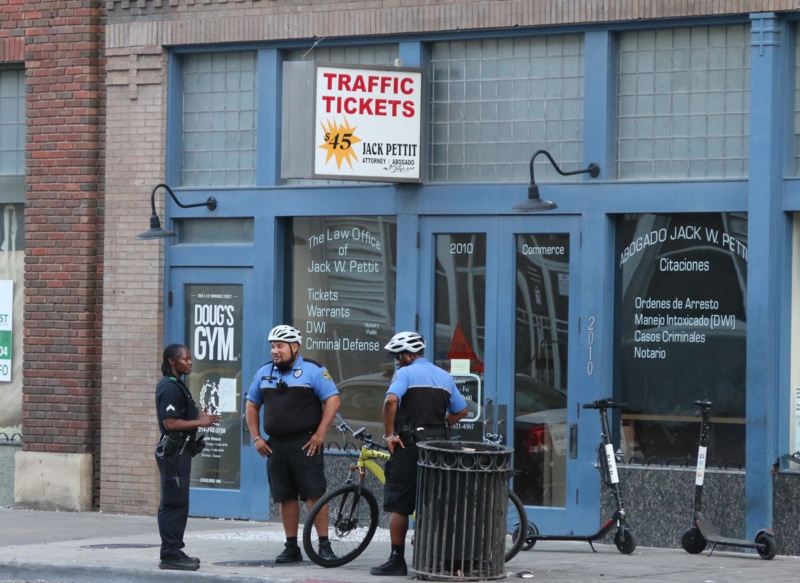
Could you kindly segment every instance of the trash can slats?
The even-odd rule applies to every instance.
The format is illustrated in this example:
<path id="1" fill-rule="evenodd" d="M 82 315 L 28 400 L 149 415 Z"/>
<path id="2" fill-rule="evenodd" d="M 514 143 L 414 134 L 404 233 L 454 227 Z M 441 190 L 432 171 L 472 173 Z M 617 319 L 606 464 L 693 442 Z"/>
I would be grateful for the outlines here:
<path id="1" fill-rule="evenodd" d="M 418 578 L 448 580 L 487 580 L 504 578 L 505 543 L 508 500 L 508 484 L 511 471 L 511 455 L 514 449 L 504 446 L 471 442 L 431 441 L 417 444 L 420 450 L 416 509 L 417 507 L 413 566 Z"/>

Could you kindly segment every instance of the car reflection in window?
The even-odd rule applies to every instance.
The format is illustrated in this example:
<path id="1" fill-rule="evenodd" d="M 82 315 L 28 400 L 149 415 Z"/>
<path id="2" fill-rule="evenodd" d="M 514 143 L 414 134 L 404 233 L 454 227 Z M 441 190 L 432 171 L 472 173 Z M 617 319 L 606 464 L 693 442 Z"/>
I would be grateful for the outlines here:
<path id="1" fill-rule="evenodd" d="M 567 448 L 567 393 L 528 375 L 515 374 L 515 467 L 521 472 L 514 488 L 525 504 L 539 506 L 564 506 L 565 471 Z"/>

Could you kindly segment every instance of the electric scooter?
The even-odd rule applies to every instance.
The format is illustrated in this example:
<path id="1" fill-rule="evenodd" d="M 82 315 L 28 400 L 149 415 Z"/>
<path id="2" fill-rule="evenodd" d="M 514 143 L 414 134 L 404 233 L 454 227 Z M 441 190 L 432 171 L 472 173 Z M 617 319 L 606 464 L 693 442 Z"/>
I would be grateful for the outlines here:
<path id="1" fill-rule="evenodd" d="M 614 404 L 611 399 L 602 399 L 590 404 L 583 404 L 582 409 L 597 409 L 600 413 L 602 442 L 598 447 L 598 465 L 605 483 L 611 488 L 616 502 L 617 510 L 601 527 L 596 533 L 589 535 L 540 535 L 537 528 L 530 520 L 525 544 L 522 550 L 528 550 L 534 546 L 537 541 L 584 541 L 589 543 L 592 551 L 597 552 L 592 543 L 603 538 L 615 528 L 614 543 L 621 554 L 632 554 L 636 548 L 637 540 L 633 530 L 626 524 L 626 515 L 620 490 L 619 477 L 607 414 L 607 410 L 623 408 L 623 404 Z"/>
<path id="2" fill-rule="evenodd" d="M 705 550 L 708 543 L 712 543 L 710 557 L 717 545 L 756 549 L 761 558 L 767 560 L 773 559 L 777 553 L 778 547 L 774 532 L 770 529 L 762 529 L 756 534 L 755 542 L 743 539 L 728 538 L 721 536 L 717 528 L 702 515 L 702 499 L 705 470 L 707 459 L 708 438 L 711 424 L 709 411 L 713 406 L 713 402 L 705 401 L 695 401 L 695 405 L 700 408 L 699 414 L 702 418 L 699 449 L 698 449 L 695 485 L 695 496 L 693 514 L 693 525 L 684 532 L 681 539 L 681 544 L 684 550 L 691 554 L 698 554 Z"/>

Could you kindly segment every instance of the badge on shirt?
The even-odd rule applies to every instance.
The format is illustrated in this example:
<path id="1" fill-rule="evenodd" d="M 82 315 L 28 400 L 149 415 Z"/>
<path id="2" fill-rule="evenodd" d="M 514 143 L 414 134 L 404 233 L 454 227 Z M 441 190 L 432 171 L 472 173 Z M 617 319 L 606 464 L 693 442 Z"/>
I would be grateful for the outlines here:
<path id="1" fill-rule="evenodd" d="M 170 405 L 166 407 L 166 411 L 176 411 L 175 407 L 174 406 L 170 404 Z"/>
<path id="2" fill-rule="evenodd" d="M 293 373 L 294 378 L 298 378 L 302 375 L 302 371 L 300 368 Z"/>
<path id="3" fill-rule="evenodd" d="M 331 381 L 333 380 L 331 375 L 330 374 L 327 370 L 328 369 L 323 369 L 323 373 L 322 374 L 324 379 Z"/>

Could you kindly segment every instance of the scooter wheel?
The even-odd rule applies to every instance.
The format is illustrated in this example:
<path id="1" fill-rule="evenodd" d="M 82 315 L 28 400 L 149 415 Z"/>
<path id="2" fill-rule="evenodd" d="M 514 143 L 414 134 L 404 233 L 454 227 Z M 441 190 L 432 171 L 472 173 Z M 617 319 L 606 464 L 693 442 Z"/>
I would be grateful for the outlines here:
<path id="1" fill-rule="evenodd" d="M 755 541 L 756 543 L 764 546 L 764 550 L 757 548 L 758 553 L 761 558 L 766 560 L 770 560 L 774 558 L 778 551 L 778 546 L 775 537 L 767 532 L 763 532 L 757 536 Z"/>
<path id="2" fill-rule="evenodd" d="M 691 554 L 698 554 L 705 550 L 708 543 L 697 526 L 692 526 L 683 533 L 681 540 L 681 547 L 687 552 Z"/>
<path id="3" fill-rule="evenodd" d="M 534 523 L 529 521 L 528 523 L 525 542 L 521 549 L 524 551 L 528 551 L 532 549 L 535 545 L 537 541 L 531 537 L 538 535 L 539 533 L 538 529 Z"/>
<path id="4" fill-rule="evenodd" d="M 636 548 L 637 544 L 637 540 L 633 530 L 628 527 L 624 527 L 624 542 L 622 539 L 622 531 L 618 530 L 617 531 L 614 538 L 614 543 L 621 554 L 632 554 Z"/>

